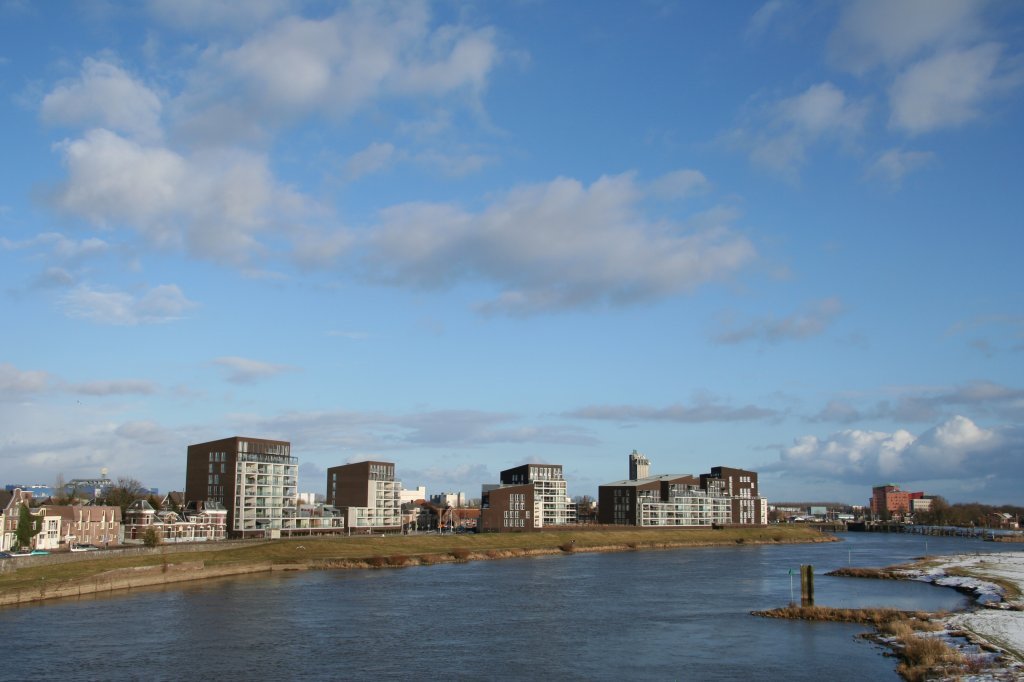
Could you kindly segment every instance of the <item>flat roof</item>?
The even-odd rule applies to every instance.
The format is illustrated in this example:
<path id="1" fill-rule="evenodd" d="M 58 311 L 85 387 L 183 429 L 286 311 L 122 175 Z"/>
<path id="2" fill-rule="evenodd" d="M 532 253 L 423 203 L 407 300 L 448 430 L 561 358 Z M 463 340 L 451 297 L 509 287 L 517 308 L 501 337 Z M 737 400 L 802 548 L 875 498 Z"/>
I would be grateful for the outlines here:
<path id="1" fill-rule="evenodd" d="M 600 487 L 619 487 L 636 486 L 658 482 L 670 481 L 683 478 L 691 478 L 695 479 L 698 478 L 690 474 L 665 474 L 663 475 L 650 476 L 634 480 L 628 479 L 604 484 Z"/>

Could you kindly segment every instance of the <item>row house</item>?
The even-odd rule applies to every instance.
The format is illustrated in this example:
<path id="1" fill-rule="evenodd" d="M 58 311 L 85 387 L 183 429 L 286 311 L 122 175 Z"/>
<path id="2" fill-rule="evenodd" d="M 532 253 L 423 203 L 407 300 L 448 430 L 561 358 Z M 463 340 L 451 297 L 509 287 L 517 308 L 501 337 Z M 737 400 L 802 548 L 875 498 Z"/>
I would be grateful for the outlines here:
<path id="1" fill-rule="evenodd" d="M 102 547 L 120 544 L 122 539 L 122 515 L 121 508 L 117 506 L 79 505 L 42 505 L 40 512 L 44 519 L 43 530 L 37 538 L 37 546 L 41 549 L 59 549 L 63 547 L 70 548 L 78 544 L 89 544 Z M 53 532 L 56 527 L 58 535 L 57 543 L 53 542 Z M 47 546 L 38 546 L 40 542 L 46 542 Z"/>
<path id="2" fill-rule="evenodd" d="M 227 539 L 227 511 L 219 502 L 209 501 L 186 507 L 181 514 L 168 509 L 155 509 L 147 500 L 141 499 L 132 503 L 125 512 L 125 544 L 142 544 L 150 528 L 156 529 L 159 540 L 164 543 L 172 543 L 215 541 Z"/>
<path id="3" fill-rule="evenodd" d="M 7 551 L 17 547 L 17 539 L 16 532 L 20 517 L 20 509 L 22 505 L 29 507 L 33 498 L 30 492 L 15 488 L 5 494 L 6 502 L 0 514 L 0 530 L 2 534 L 0 538 L 0 551 Z"/>
<path id="4" fill-rule="evenodd" d="M 69 549 L 78 544 L 89 544 L 104 546 L 120 544 L 122 539 L 122 517 L 120 507 L 95 505 L 43 505 L 36 508 L 30 508 L 30 512 L 40 523 L 40 532 L 32 538 L 31 549 L 48 550 Z M 0 540 L 0 550 L 6 551 L 17 545 L 16 533 L 22 505 L 30 506 L 32 495 L 16 488 L 4 509 L 0 526 L 3 531 Z"/>

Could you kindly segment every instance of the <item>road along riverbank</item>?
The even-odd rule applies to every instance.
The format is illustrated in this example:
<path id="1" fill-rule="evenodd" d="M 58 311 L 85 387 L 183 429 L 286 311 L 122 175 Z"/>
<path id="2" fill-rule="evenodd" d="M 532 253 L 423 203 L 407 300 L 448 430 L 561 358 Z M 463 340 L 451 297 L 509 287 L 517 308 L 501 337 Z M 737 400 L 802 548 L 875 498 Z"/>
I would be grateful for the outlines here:
<path id="1" fill-rule="evenodd" d="M 572 554 L 578 552 L 611 552 L 698 547 L 829 542 L 837 538 L 810 528 L 773 526 L 752 528 L 693 529 L 576 529 L 569 531 L 487 534 L 335 537 L 276 540 L 233 547 L 201 548 L 155 547 L 150 553 L 113 557 L 97 551 L 81 561 L 29 565 L 0 574 L 0 606 L 237 575 L 268 573 L 275 571 L 346 568 L 394 568 L 441 563 L 499 559 L 549 554 Z"/>

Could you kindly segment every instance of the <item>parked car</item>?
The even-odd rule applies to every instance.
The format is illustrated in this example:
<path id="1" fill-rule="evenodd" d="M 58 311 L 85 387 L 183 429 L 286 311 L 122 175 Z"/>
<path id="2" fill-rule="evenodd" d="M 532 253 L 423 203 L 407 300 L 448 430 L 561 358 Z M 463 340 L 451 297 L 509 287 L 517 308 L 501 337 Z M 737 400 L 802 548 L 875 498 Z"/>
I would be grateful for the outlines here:
<path id="1" fill-rule="evenodd" d="M 0 559 L 5 559 L 10 558 L 14 555 L 8 552 L 4 551 L 0 553 Z"/>
<path id="2" fill-rule="evenodd" d="M 24 550 L 11 553 L 11 556 L 16 557 L 36 556 L 43 555 L 48 555 L 50 552 L 43 550 Z"/>
<path id="3" fill-rule="evenodd" d="M 83 544 L 72 545 L 70 551 L 75 552 L 79 552 L 96 551 L 100 548 L 91 544 L 85 543 L 81 543 Z"/>

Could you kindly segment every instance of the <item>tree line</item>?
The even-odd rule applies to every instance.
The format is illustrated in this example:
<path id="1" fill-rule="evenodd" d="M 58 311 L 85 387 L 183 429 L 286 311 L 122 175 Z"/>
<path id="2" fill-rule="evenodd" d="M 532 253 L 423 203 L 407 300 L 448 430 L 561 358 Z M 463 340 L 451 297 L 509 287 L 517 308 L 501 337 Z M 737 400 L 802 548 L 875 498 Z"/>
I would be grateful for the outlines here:
<path id="1" fill-rule="evenodd" d="M 988 527 L 996 525 L 993 515 L 1006 513 L 1011 515 L 1018 522 L 1024 519 L 1024 507 L 1009 505 L 1002 505 L 996 506 L 977 503 L 958 503 L 950 505 L 943 497 L 939 496 L 932 499 L 929 510 L 916 512 L 913 519 L 917 523 L 927 525 L 943 525 L 969 527 Z"/>

